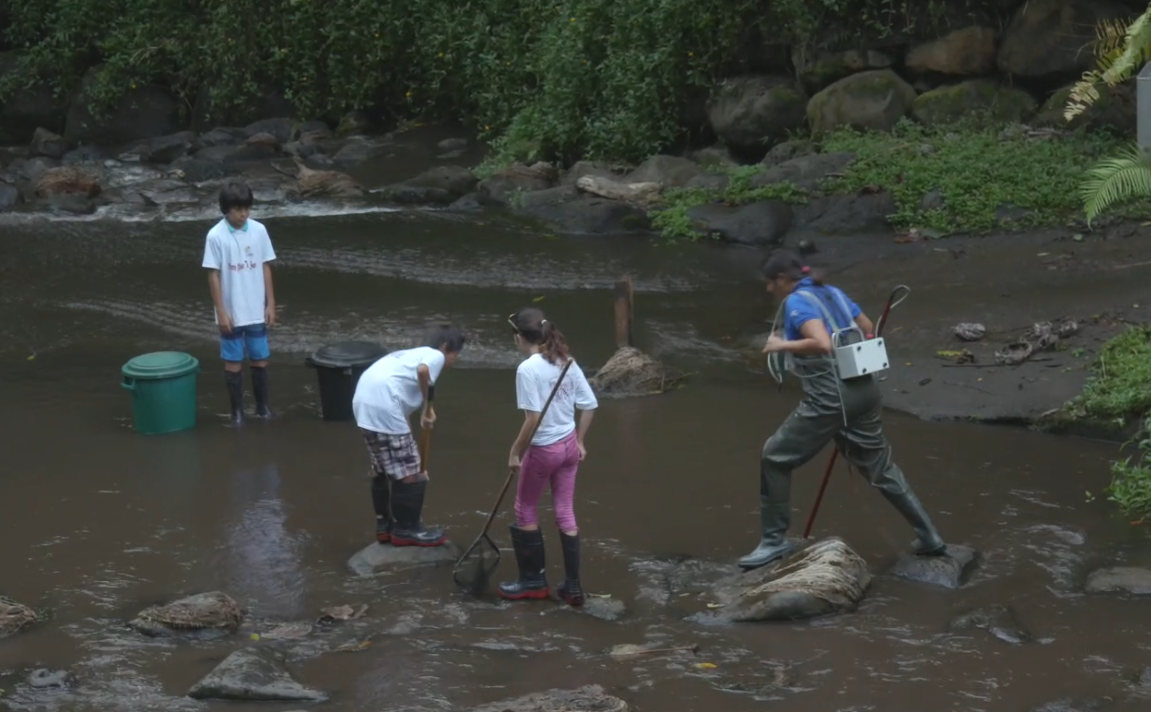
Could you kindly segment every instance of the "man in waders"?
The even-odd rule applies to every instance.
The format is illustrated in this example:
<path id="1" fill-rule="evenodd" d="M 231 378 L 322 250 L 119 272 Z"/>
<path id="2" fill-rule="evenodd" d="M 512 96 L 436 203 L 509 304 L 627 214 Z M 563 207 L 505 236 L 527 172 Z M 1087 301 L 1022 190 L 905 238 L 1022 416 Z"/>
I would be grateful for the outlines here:
<path id="1" fill-rule="evenodd" d="M 874 374 L 841 380 L 832 355 L 834 334 L 848 343 L 873 336 L 874 324 L 840 289 L 825 284 L 789 252 L 776 251 L 764 265 L 763 272 L 768 291 L 782 301 L 783 337 L 771 334 L 763 352 L 791 358 L 791 371 L 801 379 L 805 396 L 798 406 L 764 445 L 761 456 L 760 473 L 762 540 L 755 550 L 738 561 L 745 570 L 760 567 L 787 555 L 793 549 L 785 537 L 790 523 L 790 483 L 792 471 L 814 458 L 832 439 L 843 454 L 911 525 L 918 537 L 913 546 L 918 555 L 936 556 L 944 554 L 947 547 L 899 467 L 893 462 L 881 423 L 881 395 Z"/>

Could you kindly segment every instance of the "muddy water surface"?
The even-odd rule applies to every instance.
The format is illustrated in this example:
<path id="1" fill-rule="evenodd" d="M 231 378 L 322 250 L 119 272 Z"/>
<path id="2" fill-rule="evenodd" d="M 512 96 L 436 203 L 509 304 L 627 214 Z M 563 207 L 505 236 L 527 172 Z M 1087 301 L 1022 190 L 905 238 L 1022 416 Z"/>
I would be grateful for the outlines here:
<path id="1" fill-rule="evenodd" d="M 282 325 L 274 331 L 273 399 L 283 419 L 229 429 L 201 258 L 204 224 L 54 223 L 7 230 L 0 242 L 0 453 L 0 593 L 54 612 L 52 621 L 0 644 L 0 703 L 16 710 L 241 709 L 244 703 L 197 703 L 183 694 L 228 653 L 281 622 L 314 619 L 323 606 L 369 603 L 367 617 L 293 643 L 292 671 L 300 682 L 331 693 L 330 711 L 452 709 L 558 686 L 601 683 L 642 710 L 1025 710 L 1063 696 L 1118 694 L 1126 672 L 1151 662 L 1146 603 L 1079 595 L 1084 570 L 1118 555 L 1146 565 L 1151 553 L 1102 502 L 1086 503 L 1084 492 L 1105 486 L 1114 446 L 1003 429 L 887 418 L 896 455 L 948 540 L 974 545 L 987 557 L 967 588 L 946 592 L 879 577 L 859 613 L 809 624 L 706 627 L 684 620 L 699 604 L 669 597 L 658 575 L 662 562 L 689 557 L 731 563 L 756 543 L 758 448 L 797 400 L 792 384 L 780 392 L 728 348 L 734 335 L 756 326 L 768 309 L 741 254 L 700 247 L 657 248 L 641 240 L 560 240 L 499 224 L 468 224 L 420 212 L 268 221 L 280 259 L 276 275 Z M 348 576 L 345 560 L 372 538 L 365 458 L 353 424 L 320 422 L 314 374 L 302 364 L 307 353 L 327 342 L 364 337 L 396 349 L 412 344 L 430 319 L 450 319 L 465 326 L 472 340 L 459 366 L 441 381 L 426 517 L 463 545 L 475 536 L 503 477 L 507 446 L 517 426 L 506 314 L 536 299 L 565 330 L 585 367 L 594 368 L 612 353 L 610 284 L 626 270 L 637 280 L 638 345 L 698 374 L 689 388 L 658 398 L 602 402 L 581 473 L 577 511 L 585 537 L 584 586 L 627 605 L 627 616 L 607 622 L 548 603 L 511 605 L 462 597 L 443 568 L 363 580 Z M 200 424 L 195 431 L 155 439 L 135 435 L 127 395 L 117 387 L 120 366 L 134 354 L 161 349 L 184 349 L 201 359 Z M 212 589 L 225 590 L 250 609 L 254 626 L 229 642 L 188 644 L 142 639 L 122 622 L 149 604 Z M 842 536 L 879 572 L 891 564 L 912 537 L 904 522 L 866 485 L 837 472 L 815 532 Z M 1013 606 L 1038 642 L 1015 648 L 983 634 L 947 635 L 948 621 L 967 609 L 995 603 Z M 699 644 L 699 654 L 615 661 L 602 653 L 620 643 Z M 797 473 L 793 528 L 801 530 L 827 454 Z M 32 691 L 21 682 L 33 667 L 68 668 L 77 680 L 68 692 Z M 562 559 L 551 535 L 549 571 L 558 582 Z M 505 515 L 493 532 L 507 546 Z M 334 649 L 371 639 L 358 653 Z M 508 551 L 499 574 L 514 573 Z"/>

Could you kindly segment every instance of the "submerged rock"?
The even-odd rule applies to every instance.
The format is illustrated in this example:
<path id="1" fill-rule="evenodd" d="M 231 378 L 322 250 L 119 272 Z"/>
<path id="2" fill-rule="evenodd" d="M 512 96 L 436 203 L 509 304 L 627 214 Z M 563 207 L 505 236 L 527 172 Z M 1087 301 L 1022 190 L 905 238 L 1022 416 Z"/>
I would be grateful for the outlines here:
<path id="1" fill-rule="evenodd" d="M 865 561 L 849 548 L 843 540 L 834 537 L 819 541 L 797 552 L 774 567 L 765 567 L 736 575 L 717 583 L 714 591 L 720 607 L 712 613 L 696 615 L 698 621 L 747 622 L 804 620 L 834 613 L 854 611 L 863 598 L 872 578 Z"/>
<path id="2" fill-rule="evenodd" d="M 588 381 L 598 394 L 608 396 L 635 396 L 661 393 L 674 387 L 682 378 L 672 374 L 657 360 L 633 347 L 625 347 L 618 350 L 598 372 Z"/>
<path id="3" fill-rule="evenodd" d="M 1036 708 L 1031 712 L 1097 712 L 1108 706 L 1109 701 L 1095 698 L 1068 698 L 1045 704 Z"/>
<path id="4" fill-rule="evenodd" d="M 1124 593 L 1140 596 L 1151 595 L 1151 570 L 1132 567 L 1113 567 L 1096 570 L 1088 577 L 1085 587 L 1086 593 Z"/>
<path id="5" fill-rule="evenodd" d="M 473 708 L 470 712 L 626 712 L 629 708 L 628 704 L 623 700 L 610 695 L 599 685 L 590 685 L 571 690 L 563 690 L 557 689 L 502 701 Z"/>
<path id="6" fill-rule="evenodd" d="M 705 204 L 690 208 L 687 215 L 695 229 L 706 235 L 713 235 L 727 242 L 739 244 L 762 246 L 779 246 L 793 224 L 794 212 L 789 204 L 780 200 L 769 200 L 735 207 L 717 204 Z"/>
<path id="7" fill-rule="evenodd" d="M 267 648 L 251 648 L 234 652 L 189 691 L 188 696 L 198 700 L 213 699 L 247 701 L 304 701 L 321 702 L 329 699 L 326 693 L 302 686 L 291 677 L 279 655 Z"/>
<path id="8" fill-rule="evenodd" d="M 450 541 L 441 546 L 433 547 L 420 547 L 414 546 L 402 547 L 372 543 L 351 557 L 348 562 L 348 567 L 358 576 L 370 576 L 389 570 L 414 566 L 434 565 L 446 563 L 453 563 L 458 559 L 460 552 Z"/>
<path id="9" fill-rule="evenodd" d="M 239 606 L 233 599 L 223 592 L 216 591 L 190 596 L 164 605 L 148 607 L 127 625 L 145 635 L 159 637 L 189 634 L 223 635 L 233 633 L 240 627 L 243 617 Z"/>
<path id="10" fill-rule="evenodd" d="M 889 575 L 911 581 L 953 589 L 958 589 L 966 579 L 972 566 L 977 562 L 978 554 L 974 549 L 961 545 L 947 545 L 947 554 L 940 556 L 920 556 L 909 554 L 902 556 L 890 570 Z"/>
<path id="11" fill-rule="evenodd" d="M 30 626 L 38 620 L 38 616 L 34 610 L 15 601 L 0 596 L 0 640 L 23 630 Z"/>
<path id="12" fill-rule="evenodd" d="M 38 669 L 29 674 L 28 685 L 34 689 L 45 689 L 62 688 L 67 687 L 71 680 L 71 676 L 69 672 L 62 670 Z"/>
<path id="13" fill-rule="evenodd" d="M 959 632 L 975 629 L 982 629 L 1004 642 L 1016 645 L 1033 642 L 1034 638 L 1028 630 L 1018 621 L 1014 612 L 1011 608 L 1000 605 L 992 605 L 962 614 L 952 621 L 949 628 L 951 632 Z"/>

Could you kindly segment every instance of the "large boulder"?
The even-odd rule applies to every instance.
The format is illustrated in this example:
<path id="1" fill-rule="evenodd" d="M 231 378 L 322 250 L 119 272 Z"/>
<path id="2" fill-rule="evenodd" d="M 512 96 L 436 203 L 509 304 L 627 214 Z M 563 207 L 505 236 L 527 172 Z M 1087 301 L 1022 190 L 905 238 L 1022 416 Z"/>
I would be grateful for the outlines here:
<path id="1" fill-rule="evenodd" d="M 558 186 L 550 189 L 522 193 L 508 196 L 517 212 L 549 224 L 558 230 L 570 234 L 590 234 L 599 235 L 643 232 L 650 228 L 650 220 L 646 210 L 625 202 L 607 199 L 585 193 L 574 186 Z"/>
<path id="2" fill-rule="evenodd" d="M 409 186 L 427 188 L 443 191 L 452 201 L 472 192 L 477 188 L 478 180 L 471 170 L 460 166 L 450 165 L 432 167 L 419 175 L 405 182 Z"/>
<path id="3" fill-rule="evenodd" d="M 630 708 L 625 701 L 610 695 L 600 685 L 589 685 L 580 688 L 569 690 L 556 689 L 483 705 L 471 709 L 470 712 L 626 712 Z"/>
<path id="4" fill-rule="evenodd" d="M 23 630 L 35 623 L 38 618 L 36 612 L 30 608 L 10 599 L 0 596 L 0 640 Z"/>
<path id="5" fill-rule="evenodd" d="M 993 29 L 977 25 L 956 30 L 942 37 L 918 45 L 910 49 L 905 60 L 906 68 L 915 74 L 928 74 L 932 73 L 953 76 L 979 76 L 993 73 L 996 69 L 997 51 L 997 32 Z"/>
<path id="6" fill-rule="evenodd" d="M 781 162 L 752 177 L 751 183 L 755 188 L 785 182 L 789 182 L 806 191 L 818 191 L 826 180 L 843 172 L 856 158 L 855 154 L 847 152 L 831 152 L 805 155 Z"/>
<path id="7" fill-rule="evenodd" d="M 894 65 L 894 59 L 892 55 L 880 50 L 871 49 L 836 51 L 821 50 L 805 44 L 799 44 L 794 47 L 792 54 L 793 65 L 803 87 L 810 93 L 818 92 L 834 82 L 857 73 L 870 70 L 887 69 Z"/>
<path id="8" fill-rule="evenodd" d="M 1036 100 L 1024 90 L 1007 87 L 992 79 L 975 79 L 933 89 L 918 96 L 912 106 L 912 116 L 919 122 L 933 126 L 955 123 L 972 115 L 981 115 L 995 123 L 1020 123 L 1032 115 L 1038 106 Z"/>
<path id="9" fill-rule="evenodd" d="M 1097 87 L 1099 98 L 1069 122 L 1065 119 L 1065 113 L 1072 90 L 1076 86 L 1072 83 L 1055 90 L 1029 122 L 1036 127 L 1110 129 L 1126 134 L 1133 134 L 1136 129 L 1136 114 L 1132 88 L 1129 84 L 1111 88 L 1104 86 Z"/>
<path id="10" fill-rule="evenodd" d="M 1006 74 L 1029 78 L 1059 77 L 1074 78 L 1094 65 L 1094 57 L 1091 47 L 1099 21 L 1117 19 L 1128 15 L 1126 8 L 1120 3 L 1113 0 L 1030 0 L 1021 5 L 1006 28 L 1000 47 L 997 62 L 999 70 Z"/>
<path id="11" fill-rule="evenodd" d="M 267 648 L 250 648 L 235 651 L 189 691 L 188 697 L 199 700 L 268 701 L 289 701 L 322 702 L 328 700 L 328 695 L 320 691 L 304 687 L 292 678 L 279 654 Z"/>
<path id="12" fill-rule="evenodd" d="M 35 132 L 29 147 L 29 154 L 33 156 L 40 156 L 60 160 L 69 152 L 69 144 L 64 138 L 44 128 L 38 128 Z"/>
<path id="13" fill-rule="evenodd" d="M 182 129 L 179 102 L 168 89 L 146 84 L 129 86 L 108 112 L 94 113 L 90 107 L 89 90 L 97 79 L 100 68 L 96 67 L 88 71 L 74 97 L 68 113 L 63 136 L 72 143 L 90 143 L 100 145 L 117 145 L 176 133 Z"/>
<path id="14" fill-rule="evenodd" d="M 140 612 L 128 625 L 136 631 L 152 637 L 165 637 L 181 635 L 211 636 L 232 634 L 238 630 L 243 620 L 242 612 L 238 604 L 225 593 L 217 591 L 190 596 L 162 605 L 152 606 Z"/>
<path id="15" fill-rule="evenodd" d="M 672 187 L 684 187 L 694 178 L 703 172 L 699 165 L 686 158 L 667 155 L 656 155 L 648 158 L 619 181 L 626 184 L 656 183 L 665 188 Z M 572 170 L 568 172 L 569 177 L 575 170 L 574 165 Z M 607 178 L 610 176 L 592 176 L 585 176 Z"/>
<path id="16" fill-rule="evenodd" d="M 849 126 L 862 130 L 889 130 L 909 113 L 916 96 L 914 88 L 893 71 L 884 69 L 862 72 L 837 81 L 813 96 L 807 106 L 807 118 L 815 135 L 825 134 L 839 127 Z"/>
<path id="17" fill-rule="evenodd" d="M 0 144 L 22 144 L 30 142 L 37 129 L 43 128 L 56 133 L 63 132 L 68 111 L 68 100 L 59 96 L 48 82 L 38 81 L 30 86 L 16 91 L 0 103 Z M 0 77 L 20 71 L 19 67 L 21 55 L 17 52 L 2 52 L 0 56 Z"/>
<path id="18" fill-rule="evenodd" d="M 795 209 L 795 223 L 792 229 L 828 235 L 847 235 L 870 231 L 881 232 L 890 229 L 888 218 L 896 212 L 896 204 L 893 196 L 886 192 L 859 191 L 855 193 L 817 196 Z"/>
<path id="19" fill-rule="evenodd" d="M 314 170 L 298 162 L 297 182 L 295 187 L 289 192 L 290 198 L 304 200 L 323 198 L 355 198 L 364 196 L 364 190 L 356 181 L 346 174 L 334 171 L 326 171 Z"/>
<path id="20" fill-rule="evenodd" d="M 774 566 L 769 566 L 736 575 L 717 583 L 714 591 L 718 606 L 711 613 L 695 616 L 699 621 L 743 622 L 804 620 L 831 614 L 856 610 L 872 580 L 865 561 L 840 539 L 833 537 L 813 543 Z"/>
<path id="21" fill-rule="evenodd" d="M 80 195 L 91 198 L 95 197 L 103 191 L 98 176 L 91 172 L 74 166 L 50 168 L 42 173 L 35 182 L 35 192 L 38 198 L 49 198 L 62 195 Z"/>
<path id="22" fill-rule="evenodd" d="M 687 215 L 696 230 L 703 234 L 713 236 L 730 243 L 759 246 L 772 247 L 780 245 L 794 222 L 794 216 L 792 206 L 782 200 L 769 200 L 738 206 L 731 206 L 719 204 L 706 204 L 689 208 Z"/>
<path id="23" fill-rule="evenodd" d="M 536 191 L 542 191 L 555 187 L 559 178 L 557 169 L 546 163 L 540 162 L 530 166 L 518 163 L 496 172 L 479 183 L 479 191 L 490 198 L 508 204 L 512 201 L 513 196 Z"/>
<path id="24" fill-rule="evenodd" d="M 728 79 L 721 83 L 709 101 L 707 111 L 709 123 L 721 141 L 733 150 L 744 153 L 762 154 L 772 144 L 786 139 L 789 133 L 803 127 L 808 97 L 791 78 L 776 76 L 747 76 Z"/>

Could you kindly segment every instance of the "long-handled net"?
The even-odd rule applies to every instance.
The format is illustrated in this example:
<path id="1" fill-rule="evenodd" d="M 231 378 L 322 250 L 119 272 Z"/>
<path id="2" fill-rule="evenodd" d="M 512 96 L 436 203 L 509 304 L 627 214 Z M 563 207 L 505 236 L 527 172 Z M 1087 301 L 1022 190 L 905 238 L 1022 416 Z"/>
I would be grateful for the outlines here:
<path id="1" fill-rule="evenodd" d="M 487 518 L 480 534 L 471 545 L 458 559 L 453 569 L 453 580 L 464 592 L 477 596 L 483 594 L 488 588 L 490 581 L 502 558 L 500 550 L 489 535 L 489 530 L 516 475 L 516 469 L 511 469 Z M 540 413 L 539 417 L 528 438 L 530 444 L 541 424 L 573 361 L 569 359 L 562 370 Z"/>

